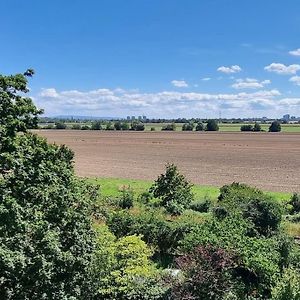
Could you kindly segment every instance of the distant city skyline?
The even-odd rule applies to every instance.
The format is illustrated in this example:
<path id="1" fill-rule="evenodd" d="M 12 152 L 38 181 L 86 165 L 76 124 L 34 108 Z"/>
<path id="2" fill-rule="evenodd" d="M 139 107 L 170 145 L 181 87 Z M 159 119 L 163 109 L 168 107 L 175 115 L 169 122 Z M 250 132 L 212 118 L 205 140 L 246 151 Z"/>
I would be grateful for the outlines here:
<path id="1" fill-rule="evenodd" d="M 263 117 L 280 118 L 286 114 L 300 117 L 300 2 L 295 0 L 284 1 L 258 0 L 245 1 L 233 0 L 186 1 L 180 0 L 136 0 L 126 1 L 120 0 L 100 1 L 94 0 L 78 1 L 20 1 L 2 0 L 1 7 L 2 12 L 14 12 L 2 14 L 2 41 L 0 51 L 0 73 L 12 74 L 34 68 L 37 74 L 30 80 L 30 95 L 38 106 L 45 109 L 45 116 L 68 115 L 113 116 L 120 117 L 145 115 L 154 118 L 219 118 L 220 111 L 223 118 Z"/>

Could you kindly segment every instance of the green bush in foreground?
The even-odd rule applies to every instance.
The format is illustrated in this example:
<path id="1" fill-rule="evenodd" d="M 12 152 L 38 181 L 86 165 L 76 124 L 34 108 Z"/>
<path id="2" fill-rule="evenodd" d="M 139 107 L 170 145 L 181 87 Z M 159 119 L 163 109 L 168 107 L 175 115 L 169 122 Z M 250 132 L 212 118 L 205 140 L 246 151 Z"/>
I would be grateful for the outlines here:
<path id="1" fill-rule="evenodd" d="M 187 181 L 183 175 L 179 173 L 177 167 L 173 164 L 169 164 L 166 166 L 166 170 L 165 174 L 161 174 L 154 183 L 150 189 L 150 191 L 153 195 L 161 200 L 161 204 L 168 212 L 172 214 L 177 215 L 182 213 L 184 209 L 188 208 L 191 202 L 194 198 L 192 191 L 192 184 Z"/>

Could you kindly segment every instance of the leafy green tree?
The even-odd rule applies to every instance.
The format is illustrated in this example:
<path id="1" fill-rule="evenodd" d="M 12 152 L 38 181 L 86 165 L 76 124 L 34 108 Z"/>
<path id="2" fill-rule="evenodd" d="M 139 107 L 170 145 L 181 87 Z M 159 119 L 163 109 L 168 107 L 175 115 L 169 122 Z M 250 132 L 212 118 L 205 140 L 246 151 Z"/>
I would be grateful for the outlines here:
<path id="1" fill-rule="evenodd" d="M 83 184 L 75 178 L 73 168 L 73 152 L 65 147 L 47 143 L 45 139 L 26 131 L 37 125 L 37 116 L 42 112 L 35 107 L 30 98 L 20 97 L 20 92 L 27 92 L 27 76 L 34 73 L 30 70 L 23 75 L 5 76 L 0 76 L 0 123 L 1 128 L 0 143 L 1 147 L 0 162 L 0 267 L 1 272 L 0 289 L 0 299 L 73 299 L 88 298 L 90 294 L 88 270 L 94 246 L 94 232 L 91 226 L 90 210 L 92 198 L 95 194 L 94 189 Z"/>
<path id="2" fill-rule="evenodd" d="M 205 127 L 203 123 L 202 122 L 198 122 L 196 126 L 196 129 L 194 130 L 199 131 L 204 131 Z"/>
<path id="3" fill-rule="evenodd" d="M 280 132 L 281 130 L 281 125 L 279 121 L 273 121 L 270 126 L 269 128 L 269 132 Z"/>
<path id="4" fill-rule="evenodd" d="M 178 167 L 173 164 L 166 165 L 166 170 L 165 174 L 161 174 L 154 183 L 150 189 L 154 196 L 161 199 L 161 205 L 166 208 L 167 211 L 172 214 L 181 214 L 184 209 L 188 208 L 190 204 L 193 200 L 194 196 L 192 192 L 192 184 L 186 180 L 186 178 L 181 174 L 179 172 L 177 168 Z"/>
<path id="5" fill-rule="evenodd" d="M 172 124 L 168 124 L 163 126 L 161 130 L 164 131 L 176 131 L 176 124 L 173 122 Z"/>
<path id="6" fill-rule="evenodd" d="M 66 129 L 67 127 L 67 125 L 65 123 L 61 122 L 56 122 L 55 124 L 55 128 L 58 129 Z"/>
<path id="7" fill-rule="evenodd" d="M 253 125 L 253 130 L 254 132 L 258 132 L 262 131 L 261 126 L 258 122 L 255 122 L 254 127 Z"/>
<path id="8" fill-rule="evenodd" d="M 102 128 L 101 121 L 93 121 L 91 127 L 92 130 L 101 130 Z"/>
<path id="9" fill-rule="evenodd" d="M 131 125 L 131 130 L 136 131 L 144 131 L 145 129 L 145 125 L 141 122 L 139 122 L 135 121 L 137 122 L 132 122 Z"/>
<path id="10" fill-rule="evenodd" d="M 114 125 L 115 130 L 119 130 L 118 131 L 122 129 L 122 123 L 120 121 L 116 121 L 114 124 Z"/>
<path id="11" fill-rule="evenodd" d="M 208 131 L 219 131 L 219 127 L 217 121 L 213 119 L 209 119 L 208 121 L 207 119 L 207 122 L 205 130 Z"/>
<path id="12" fill-rule="evenodd" d="M 106 125 L 105 130 L 110 130 L 108 131 L 113 130 L 114 130 L 114 126 L 112 122 L 107 122 Z"/>
<path id="13" fill-rule="evenodd" d="M 249 131 L 253 131 L 253 126 L 249 124 L 244 124 L 246 125 L 242 125 L 240 129 L 240 131 L 244 131 L 242 132 Z"/>
<path id="14" fill-rule="evenodd" d="M 122 122 L 121 125 L 121 129 L 124 130 L 129 130 L 129 126 L 128 122 Z"/>
<path id="15" fill-rule="evenodd" d="M 182 127 L 182 131 L 193 131 L 194 127 L 194 125 L 191 121 L 190 123 L 184 123 Z"/>

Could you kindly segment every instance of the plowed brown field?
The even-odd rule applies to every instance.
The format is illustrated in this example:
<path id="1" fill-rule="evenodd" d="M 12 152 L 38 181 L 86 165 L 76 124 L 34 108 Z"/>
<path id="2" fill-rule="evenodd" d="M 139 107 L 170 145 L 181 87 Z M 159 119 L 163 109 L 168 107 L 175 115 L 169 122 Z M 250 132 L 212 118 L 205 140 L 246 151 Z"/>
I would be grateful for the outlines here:
<path id="1" fill-rule="evenodd" d="M 220 186 L 234 181 L 243 182 L 270 191 L 282 191 L 289 192 L 300 191 L 300 134 L 274 133 L 230 133 L 166 132 L 111 132 L 105 131 L 47 130 L 37 132 L 52 142 L 68 145 L 75 153 L 75 166 L 76 172 L 79 176 L 98 177 L 110 177 L 153 180 L 164 170 L 164 165 L 168 162 L 173 162 L 178 165 L 181 171 L 195 184 Z"/>

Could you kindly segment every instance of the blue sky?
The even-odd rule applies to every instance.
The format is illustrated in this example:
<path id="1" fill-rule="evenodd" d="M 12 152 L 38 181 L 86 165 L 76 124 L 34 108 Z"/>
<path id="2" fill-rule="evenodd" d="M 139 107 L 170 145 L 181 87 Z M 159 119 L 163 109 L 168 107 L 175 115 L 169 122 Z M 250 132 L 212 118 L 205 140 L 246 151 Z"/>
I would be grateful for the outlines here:
<path id="1" fill-rule="evenodd" d="M 36 75 L 30 81 L 31 95 L 39 106 L 45 108 L 45 115 L 59 115 L 122 116 L 144 114 L 150 117 L 218 117 L 220 113 L 224 117 L 279 117 L 286 113 L 300 116 L 300 33 L 300 1 L 296 0 L 171 0 L 44 0 L 0 0 L 1 22 L 0 72 L 6 74 L 21 72 L 30 67 L 35 69 Z"/>

